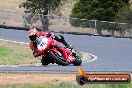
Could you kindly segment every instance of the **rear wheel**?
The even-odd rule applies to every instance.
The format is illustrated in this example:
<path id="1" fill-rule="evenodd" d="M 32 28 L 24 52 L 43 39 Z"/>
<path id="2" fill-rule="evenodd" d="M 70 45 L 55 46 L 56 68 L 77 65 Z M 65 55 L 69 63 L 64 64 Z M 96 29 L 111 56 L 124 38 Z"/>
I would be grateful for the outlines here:
<path id="1" fill-rule="evenodd" d="M 52 51 L 50 51 L 49 54 L 52 59 L 59 65 L 66 66 L 68 65 L 68 62 L 62 57 L 64 56 L 57 54 L 59 53 L 55 53 Z"/>
<path id="2" fill-rule="evenodd" d="M 82 61 L 78 56 L 74 56 L 75 58 L 75 62 L 74 60 L 73 65 L 77 66 L 81 65 Z"/>

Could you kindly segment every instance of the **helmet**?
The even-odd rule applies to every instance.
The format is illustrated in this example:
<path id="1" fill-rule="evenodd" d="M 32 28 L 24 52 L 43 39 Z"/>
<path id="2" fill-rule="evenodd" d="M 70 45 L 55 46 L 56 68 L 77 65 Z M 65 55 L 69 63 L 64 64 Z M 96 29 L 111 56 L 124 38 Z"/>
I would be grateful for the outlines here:
<path id="1" fill-rule="evenodd" d="M 37 32 L 36 28 L 31 28 L 28 32 L 29 37 L 31 41 L 35 41 L 37 37 L 38 31 Z"/>

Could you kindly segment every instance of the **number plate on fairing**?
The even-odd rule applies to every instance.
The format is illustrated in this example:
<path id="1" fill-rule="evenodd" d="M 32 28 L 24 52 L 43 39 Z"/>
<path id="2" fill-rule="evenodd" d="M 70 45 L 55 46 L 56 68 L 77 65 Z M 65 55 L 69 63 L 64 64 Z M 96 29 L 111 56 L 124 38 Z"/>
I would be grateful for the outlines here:
<path id="1" fill-rule="evenodd" d="M 39 50 L 43 50 L 47 47 L 48 41 L 48 39 L 47 38 L 43 38 L 39 44 L 38 43 L 38 48 Z"/>

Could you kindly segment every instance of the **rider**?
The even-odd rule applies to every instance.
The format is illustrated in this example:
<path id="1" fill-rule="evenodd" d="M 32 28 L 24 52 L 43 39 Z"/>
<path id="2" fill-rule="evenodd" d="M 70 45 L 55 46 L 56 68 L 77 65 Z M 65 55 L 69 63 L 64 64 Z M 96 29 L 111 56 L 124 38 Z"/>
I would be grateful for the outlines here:
<path id="1" fill-rule="evenodd" d="M 49 36 L 50 38 L 50 36 L 59 42 L 63 43 L 66 47 L 69 47 L 69 43 L 68 45 L 67 43 L 62 35 L 56 36 L 52 33 L 50 32 L 45 32 L 43 31 L 39 32 L 35 29 L 37 28 L 30 28 L 29 32 L 28 32 L 30 40 L 30 41 L 29 45 L 33 52 L 34 57 L 35 57 L 39 56 L 39 52 L 37 52 L 37 45 L 36 41 L 39 36 Z"/>

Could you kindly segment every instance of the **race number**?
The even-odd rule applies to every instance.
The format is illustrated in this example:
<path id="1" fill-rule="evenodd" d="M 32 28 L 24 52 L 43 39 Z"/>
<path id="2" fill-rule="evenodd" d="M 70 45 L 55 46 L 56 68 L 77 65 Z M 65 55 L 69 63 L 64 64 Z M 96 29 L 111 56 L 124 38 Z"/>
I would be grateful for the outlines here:
<path id="1" fill-rule="evenodd" d="M 48 43 L 48 39 L 47 38 L 43 38 L 42 40 L 38 45 L 38 49 L 40 50 L 44 50 L 46 48 Z"/>

